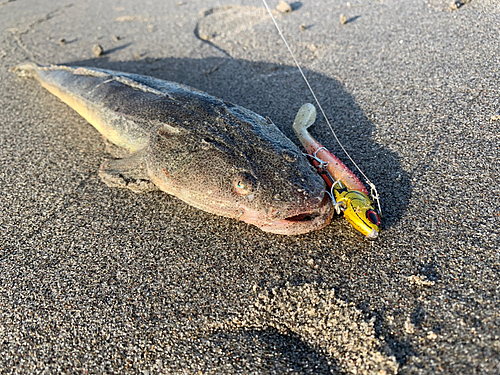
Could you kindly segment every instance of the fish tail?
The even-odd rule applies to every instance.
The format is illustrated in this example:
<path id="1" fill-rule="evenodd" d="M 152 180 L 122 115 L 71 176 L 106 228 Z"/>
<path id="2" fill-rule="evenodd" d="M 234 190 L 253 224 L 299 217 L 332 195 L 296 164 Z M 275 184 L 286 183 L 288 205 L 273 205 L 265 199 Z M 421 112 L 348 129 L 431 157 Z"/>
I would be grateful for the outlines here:
<path id="1" fill-rule="evenodd" d="M 35 78 L 38 76 L 37 70 L 40 66 L 37 64 L 32 62 L 28 62 L 26 63 L 22 63 L 15 66 L 9 70 L 15 73 L 20 77 Z"/>

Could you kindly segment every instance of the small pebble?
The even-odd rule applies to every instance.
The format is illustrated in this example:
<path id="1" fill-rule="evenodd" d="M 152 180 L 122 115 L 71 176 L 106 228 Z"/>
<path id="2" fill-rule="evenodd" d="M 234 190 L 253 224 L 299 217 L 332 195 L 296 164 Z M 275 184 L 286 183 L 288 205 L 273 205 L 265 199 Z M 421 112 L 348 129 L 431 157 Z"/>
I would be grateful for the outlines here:
<path id="1" fill-rule="evenodd" d="M 404 324 L 405 332 L 409 334 L 414 334 L 415 332 L 415 327 L 413 323 L 411 322 L 409 318 L 408 317 Z"/>
<path id="2" fill-rule="evenodd" d="M 92 49 L 93 54 L 97 57 L 101 56 L 103 53 L 103 48 L 99 44 L 95 44 Z"/>
<path id="3" fill-rule="evenodd" d="M 301 31 L 305 31 L 306 29 L 306 25 L 305 24 L 301 24 L 300 27 L 300 29 Z"/>
<path id="4" fill-rule="evenodd" d="M 435 282 L 428 279 L 426 276 L 422 275 L 413 275 L 408 277 L 410 284 L 420 286 L 434 286 L 435 284 Z"/>
<path id="5" fill-rule="evenodd" d="M 114 41 L 117 41 L 121 40 L 121 37 L 117 35 L 113 35 L 112 38 Z"/>
<path id="6" fill-rule="evenodd" d="M 292 12 L 292 10 L 291 6 L 287 3 L 285 1 L 281 0 L 277 7 L 276 8 L 279 12 L 284 13 L 288 13 Z"/>
<path id="7" fill-rule="evenodd" d="M 347 23 L 347 17 L 343 14 L 341 14 L 340 17 L 340 21 L 341 25 L 343 25 Z"/>
<path id="8" fill-rule="evenodd" d="M 432 331 L 430 331 L 429 333 L 428 331 L 427 338 L 433 340 L 437 338 L 437 334 Z"/>
<path id="9" fill-rule="evenodd" d="M 463 6 L 469 3 L 471 1 L 469 0 L 462 0 L 458 1 L 455 1 L 450 4 L 450 9 L 453 11 L 457 10 Z"/>
<path id="10" fill-rule="evenodd" d="M 469 0 L 458 0 L 460 1 L 455 1 L 451 3 L 450 4 L 450 9 L 453 11 L 457 10 L 463 6 L 469 3 L 471 1 Z"/>
<path id="11" fill-rule="evenodd" d="M 59 40 L 59 44 L 62 45 L 66 45 L 67 43 L 67 42 L 64 38 L 60 38 Z"/>

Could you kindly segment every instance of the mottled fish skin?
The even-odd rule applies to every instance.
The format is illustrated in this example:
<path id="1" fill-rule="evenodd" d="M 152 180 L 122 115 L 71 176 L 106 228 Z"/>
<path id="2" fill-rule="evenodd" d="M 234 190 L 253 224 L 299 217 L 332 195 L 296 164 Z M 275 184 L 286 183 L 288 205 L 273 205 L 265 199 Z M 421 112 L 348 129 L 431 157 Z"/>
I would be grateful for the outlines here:
<path id="1" fill-rule="evenodd" d="M 322 180 L 311 167 L 296 145 L 287 138 L 272 122 L 245 108 L 223 101 L 201 91 L 179 84 L 144 76 L 91 68 L 59 66 L 44 66 L 28 63 L 12 68 L 18 75 L 36 78 L 48 90 L 74 109 L 87 120 L 109 141 L 130 152 L 130 157 L 119 160 L 112 160 L 101 166 L 101 176 L 108 185 L 127 187 L 137 190 L 149 190 L 143 186 L 154 186 L 198 208 L 215 214 L 238 219 L 257 226 L 265 231 L 290 235 L 300 234 L 319 229 L 327 225 L 331 219 L 333 211 Z M 115 182 L 127 176 L 142 181 L 136 185 Z"/>

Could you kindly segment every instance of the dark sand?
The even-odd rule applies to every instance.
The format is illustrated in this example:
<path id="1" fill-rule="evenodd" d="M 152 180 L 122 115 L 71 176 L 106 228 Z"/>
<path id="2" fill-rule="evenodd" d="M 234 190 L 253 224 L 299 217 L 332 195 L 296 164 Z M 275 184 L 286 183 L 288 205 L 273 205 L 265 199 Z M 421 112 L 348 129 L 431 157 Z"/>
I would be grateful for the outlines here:
<path id="1" fill-rule="evenodd" d="M 452 11 L 449 1 L 419 0 L 295 2 L 291 13 L 277 17 L 347 149 L 379 188 L 383 203 L 385 227 L 378 241 L 370 243 L 356 234 L 341 216 L 320 232 L 293 237 L 266 234 L 246 224 L 204 213 L 160 192 L 141 195 L 105 186 L 96 174 L 101 163 L 110 156 L 100 135 L 73 111 L 33 81 L 20 79 L 7 70 L 22 61 L 94 66 L 144 74 L 188 84 L 268 116 L 297 143 L 290 126 L 300 105 L 312 99 L 259 1 L 199 0 L 88 2 L 7 0 L 0 1 L 0 365 L 1 373 L 187 373 L 334 373 L 473 374 L 500 373 L 500 259 L 499 255 L 500 217 L 500 96 L 500 1 L 472 0 Z M 317 122 L 313 134 L 343 159 L 323 120 Z M 92 48 L 98 43 L 105 53 L 96 58 Z M 346 15 L 347 24 L 340 24 L 340 14 Z"/>

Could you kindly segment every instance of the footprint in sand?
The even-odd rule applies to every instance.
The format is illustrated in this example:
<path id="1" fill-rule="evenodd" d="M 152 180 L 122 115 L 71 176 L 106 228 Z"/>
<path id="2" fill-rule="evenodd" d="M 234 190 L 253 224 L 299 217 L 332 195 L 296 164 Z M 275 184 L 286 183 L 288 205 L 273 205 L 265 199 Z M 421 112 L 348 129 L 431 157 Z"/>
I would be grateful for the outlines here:
<path id="1" fill-rule="evenodd" d="M 391 356 L 386 343 L 376 337 L 374 326 L 374 320 L 366 322 L 363 313 L 352 304 L 347 303 L 335 297 L 333 290 L 328 290 L 316 284 L 305 284 L 301 286 L 292 286 L 288 284 L 284 287 L 275 289 L 269 292 L 255 288 L 257 296 L 257 302 L 246 311 L 243 319 L 237 319 L 224 323 L 214 331 L 233 332 L 268 332 L 271 328 L 284 337 L 289 337 L 292 341 L 297 340 L 331 360 L 340 371 L 357 374 L 396 374 L 398 370 L 398 364 L 395 357 Z"/>

